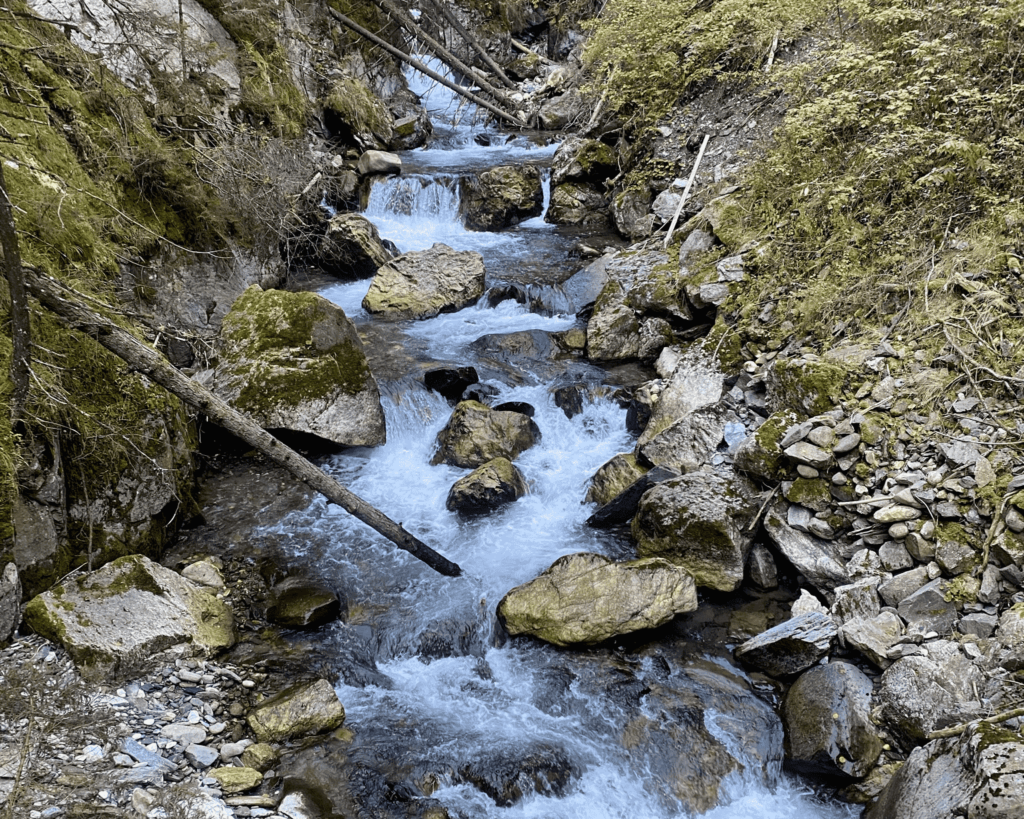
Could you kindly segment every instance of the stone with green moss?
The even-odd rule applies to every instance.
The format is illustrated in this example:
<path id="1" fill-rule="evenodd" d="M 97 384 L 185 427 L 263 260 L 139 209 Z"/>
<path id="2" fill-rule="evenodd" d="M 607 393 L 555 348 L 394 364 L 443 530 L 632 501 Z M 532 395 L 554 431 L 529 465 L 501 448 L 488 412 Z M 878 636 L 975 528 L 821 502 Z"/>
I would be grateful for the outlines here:
<path id="1" fill-rule="evenodd" d="M 560 225 L 603 225 L 608 223 L 608 202 L 606 196 L 594 185 L 587 183 L 567 182 L 553 187 L 545 221 Z"/>
<path id="2" fill-rule="evenodd" d="M 259 741 L 265 743 L 283 741 L 299 737 L 323 733 L 333 730 L 342 724 L 345 718 L 345 710 L 331 684 L 325 678 L 313 682 L 301 683 L 290 687 L 256 706 L 247 716 L 247 722 Z"/>
<path id="3" fill-rule="evenodd" d="M 349 213 L 339 213 L 331 218 L 317 249 L 315 260 L 317 267 L 333 275 L 345 278 L 367 278 L 375 274 L 379 268 L 393 257 L 393 253 L 384 245 L 376 228 L 369 220 L 359 214 Z"/>
<path id="4" fill-rule="evenodd" d="M 498 457 L 482 465 L 466 476 L 457 480 L 451 488 L 446 501 L 446 509 L 468 515 L 481 514 L 492 511 L 517 500 L 528 492 L 528 487 L 525 478 L 520 470 L 506 458 Z"/>
<path id="5" fill-rule="evenodd" d="M 466 227 L 472 230 L 493 231 L 514 225 L 527 219 L 541 215 L 543 208 L 543 192 L 539 168 L 533 166 L 502 165 L 462 179 L 460 186 L 461 201 L 460 210 Z"/>
<path id="6" fill-rule="evenodd" d="M 387 107 L 360 78 L 350 76 L 343 76 L 334 80 L 328 92 L 321 101 L 325 126 L 334 138 L 349 144 L 356 143 L 366 146 L 386 147 L 392 139 L 393 119 Z"/>
<path id="7" fill-rule="evenodd" d="M 475 469 L 496 458 L 513 460 L 540 440 L 540 431 L 533 419 L 522 413 L 492 409 L 476 401 L 463 401 L 457 405 L 446 425 L 437 436 L 438 447 L 430 463 L 435 464 L 444 463 L 459 467 Z"/>
<path id="8" fill-rule="evenodd" d="M 385 441 L 385 423 L 377 385 L 371 373 L 358 334 L 342 310 L 317 294 L 305 292 L 262 291 L 254 285 L 237 301 L 225 319 L 220 340 L 220 357 L 214 376 L 214 389 L 220 397 L 264 427 L 307 433 L 341 446 L 375 446 Z"/>
<path id="9" fill-rule="evenodd" d="M 697 472 L 656 485 L 642 497 L 631 530 L 640 556 L 663 556 L 690 572 L 699 586 L 732 592 L 742 584 L 747 559 L 752 543 L 752 536 L 748 530 L 759 505 L 757 492 L 747 480 L 738 476 L 726 477 L 713 473 Z"/>
<path id="10" fill-rule="evenodd" d="M 800 477 L 788 485 L 784 492 L 784 497 L 791 502 L 808 508 L 816 512 L 826 512 L 832 509 L 834 504 L 830 489 L 830 482 L 822 478 L 809 479 Z"/>
<path id="11" fill-rule="evenodd" d="M 217 780 L 224 795 L 231 795 L 241 793 L 258 787 L 263 782 L 263 774 L 251 767 L 222 767 L 209 770 L 207 774 Z"/>
<path id="12" fill-rule="evenodd" d="M 676 616 L 697 609 L 697 598 L 693 577 L 684 569 L 663 558 L 643 558 L 618 564 L 602 555 L 579 553 L 560 558 L 537 578 L 508 592 L 498 605 L 497 615 L 511 635 L 531 635 L 556 645 L 593 644 L 621 635 L 662 625 Z"/>
<path id="13" fill-rule="evenodd" d="M 774 411 L 791 409 L 805 415 L 814 416 L 833 409 L 839 404 L 848 373 L 838 365 L 822 361 L 778 357 L 766 371 L 765 380 L 769 407 Z"/>
<path id="14" fill-rule="evenodd" d="M 566 182 L 583 182 L 598 183 L 618 173 L 618 160 L 614 149 L 598 140 L 569 137 L 559 147 L 552 161 L 552 185 L 556 186 Z"/>
<path id="15" fill-rule="evenodd" d="M 753 238 L 754 234 L 748 224 L 749 216 L 739 195 L 728 195 L 714 199 L 705 206 L 699 216 L 707 222 L 716 238 L 732 252 L 737 252 Z"/>
<path id="16" fill-rule="evenodd" d="M 26 608 L 25 620 L 35 632 L 64 646 L 85 678 L 101 681 L 119 681 L 144 672 L 169 657 L 208 656 L 233 644 L 235 637 L 233 619 L 229 606 L 211 594 L 172 571 L 140 555 L 120 558 L 95 571 L 68 581 L 32 599 Z"/>
<path id="17" fill-rule="evenodd" d="M 453 312 L 474 303 L 483 294 L 485 277 L 483 258 L 479 253 L 468 251 L 456 251 L 443 243 L 437 243 L 427 250 L 410 252 L 388 262 L 378 270 L 362 302 L 363 308 L 374 315 L 390 320 L 431 318 L 443 312 Z"/>
<path id="18" fill-rule="evenodd" d="M 780 443 L 787 430 L 799 420 L 797 414 L 791 410 L 783 410 L 773 414 L 738 446 L 734 459 L 735 468 L 752 476 L 770 482 L 778 481 L 785 477 L 788 471 Z"/>
<path id="19" fill-rule="evenodd" d="M 621 453 L 614 456 L 599 468 L 592 478 L 583 502 L 590 503 L 596 503 L 600 508 L 611 501 L 647 472 L 647 468 L 640 465 L 633 453 Z"/>
<path id="20" fill-rule="evenodd" d="M 604 286 L 595 303 L 593 312 L 587 324 L 587 356 L 593 361 L 621 361 L 636 358 L 640 351 L 640 324 L 634 310 L 624 303 L 625 292 L 619 282 L 609 281 Z"/>
<path id="21" fill-rule="evenodd" d="M 241 760 L 244 766 L 261 772 L 265 772 L 270 769 L 278 762 L 280 755 L 277 749 L 271 744 L 259 742 L 246 747 L 241 754 Z"/>

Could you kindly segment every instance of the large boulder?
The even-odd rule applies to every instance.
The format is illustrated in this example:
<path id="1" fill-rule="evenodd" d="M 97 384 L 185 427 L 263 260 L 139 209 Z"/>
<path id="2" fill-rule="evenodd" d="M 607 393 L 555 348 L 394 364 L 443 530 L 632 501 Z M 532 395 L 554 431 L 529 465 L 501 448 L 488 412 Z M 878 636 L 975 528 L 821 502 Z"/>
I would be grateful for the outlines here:
<path id="1" fill-rule="evenodd" d="M 632 533 L 641 556 L 662 556 L 687 569 L 694 577 L 698 585 L 724 591 L 734 591 L 743 582 L 744 570 L 753 538 L 749 528 L 758 508 L 758 495 L 753 486 L 739 476 L 700 472 L 686 475 L 659 484 L 648 491 L 642 498 L 632 525 Z"/>
<path id="2" fill-rule="evenodd" d="M 497 614 L 511 635 L 528 634 L 557 645 L 595 644 L 619 635 L 662 625 L 678 614 L 696 610 L 697 602 L 694 580 L 689 573 L 664 559 L 648 558 L 619 563 L 597 554 L 581 553 L 562 557 L 537 578 L 510 591 L 498 605 Z"/>
<path id="3" fill-rule="evenodd" d="M 642 473 L 634 482 L 627 486 L 613 498 L 602 506 L 587 519 L 587 525 L 596 528 L 607 528 L 628 522 L 635 516 L 641 499 L 649 489 L 658 484 L 679 477 L 680 473 L 674 470 L 659 466 Z"/>
<path id="4" fill-rule="evenodd" d="M 646 462 L 665 467 L 684 473 L 695 471 L 702 465 L 711 461 L 719 444 L 723 441 L 726 423 L 726 414 L 719 406 L 702 407 L 686 415 L 639 446 L 639 453 Z"/>
<path id="5" fill-rule="evenodd" d="M 446 509 L 469 515 L 489 512 L 515 501 L 527 493 L 528 489 L 525 478 L 519 469 L 506 458 L 500 457 L 487 462 L 468 475 L 455 482 L 448 495 L 446 502 Z"/>
<path id="6" fill-rule="evenodd" d="M 437 465 L 443 463 L 459 467 L 475 469 L 496 458 L 514 459 L 540 439 L 540 431 L 535 422 L 525 414 L 517 412 L 494 410 L 476 401 L 463 401 L 457 405 L 445 427 L 440 432 L 437 438 L 438 448 L 430 463 Z"/>
<path id="7" fill-rule="evenodd" d="M 246 719 L 259 742 L 279 742 L 298 737 L 327 732 L 339 727 L 345 719 L 345 711 L 332 685 L 325 678 L 311 682 L 297 684 L 266 700 L 249 712 Z"/>
<path id="8" fill-rule="evenodd" d="M 981 723 L 970 726 L 958 737 L 938 740 L 916 748 L 882 791 L 877 801 L 865 814 L 865 819 L 937 819 L 941 817 L 965 816 L 971 819 L 1020 819 L 1024 802 L 1024 745 L 1019 734 L 1002 727 Z"/>
<path id="9" fill-rule="evenodd" d="M 723 375 L 698 357 L 683 356 L 675 365 L 664 388 L 660 393 L 652 408 L 651 417 L 637 441 L 641 449 L 661 433 L 680 421 L 701 410 L 712 407 L 720 400 L 723 390 Z"/>
<path id="10" fill-rule="evenodd" d="M 786 731 L 786 753 L 791 766 L 799 772 L 834 777 L 861 778 L 869 772 L 881 753 L 882 743 L 870 718 L 872 681 L 855 666 L 844 662 L 833 662 L 804 672 L 791 687 L 785 698 L 782 715 Z"/>
<path id="11" fill-rule="evenodd" d="M 812 666 L 828 654 L 838 630 L 830 615 L 817 611 L 811 611 L 797 616 L 756 636 L 736 647 L 734 654 L 739 659 L 773 676 L 784 677 L 799 673 Z"/>
<path id="12" fill-rule="evenodd" d="M 649 194 L 629 190 L 618 193 L 611 201 L 609 210 L 616 230 L 625 238 L 635 241 L 649 236 L 653 231 L 656 219 L 651 210 L 651 199 Z"/>
<path id="13" fill-rule="evenodd" d="M 145 672 L 173 658 L 208 656 L 233 644 L 235 636 L 232 612 L 226 604 L 190 581 L 141 555 L 131 555 L 118 559 L 95 571 L 64 582 L 30 601 L 25 612 L 26 623 L 37 633 L 64 646 L 85 678 L 97 681 L 120 681 Z"/>
<path id="14" fill-rule="evenodd" d="M 378 270 L 362 303 L 363 309 L 387 319 L 423 319 L 435 316 L 442 312 L 452 312 L 473 304 L 484 292 L 485 273 L 483 259 L 479 253 L 468 251 L 456 251 L 444 244 L 438 243 L 426 250 L 410 252 L 388 262 Z"/>
<path id="15" fill-rule="evenodd" d="M 642 476 L 648 470 L 637 462 L 635 455 L 631 453 L 621 453 L 614 456 L 599 468 L 592 478 L 583 502 L 590 503 L 595 503 L 602 506 L 610 502 Z"/>
<path id="16" fill-rule="evenodd" d="M 586 350 L 587 356 L 593 361 L 619 361 L 637 358 L 641 349 L 640 330 L 640 323 L 634 310 L 624 303 L 624 292 L 622 287 L 617 281 L 608 281 L 595 302 L 594 311 L 588 322 Z"/>
<path id="17" fill-rule="evenodd" d="M 593 184 L 577 182 L 566 182 L 553 187 L 545 221 L 553 224 L 566 225 L 605 225 L 608 220 L 607 212 L 608 204 L 607 197 Z"/>
<path id="18" fill-rule="evenodd" d="M 618 161 L 614 149 L 598 140 L 569 137 L 559 146 L 553 158 L 551 182 L 554 187 L 566 182 L 585 182 L 598 183 L 618 173 Z"/>
<path id="19" fill-rule="evenodd" d="M 341 277 L 358 279 L 370 277 L 394 255 L 383 243 L 375 226 L 362 215 L 351 213 L 339 213 L 331 218 L 317 252 L 315 261 L 318 267 L 328 273 Z"/>
<path id="20" fill-rule="evenodd" d="M 543 193 L 540 171 L 536 166 L 502 165 L 463 179 L 461 183 L 461 209 L 465 226 L 472 230 L 493 231 L 517 224 L 527 219 L 541 215 L 543 208 Z"/>
<path id="21" fill-rule="evenodd" d="M 361 341 L 354 326 L 341 309 L 319 295 L 306 292 L 262 291 L 254 285 L 245 292 L 226 317 L 221 332 L 219 361 L 213 376 L 214 390 L 221 398 L 265 428 L 308 433 L 340 446 L 375 446 L 385 441 L 385 421 L 377 384 L 370 372 Z"/>

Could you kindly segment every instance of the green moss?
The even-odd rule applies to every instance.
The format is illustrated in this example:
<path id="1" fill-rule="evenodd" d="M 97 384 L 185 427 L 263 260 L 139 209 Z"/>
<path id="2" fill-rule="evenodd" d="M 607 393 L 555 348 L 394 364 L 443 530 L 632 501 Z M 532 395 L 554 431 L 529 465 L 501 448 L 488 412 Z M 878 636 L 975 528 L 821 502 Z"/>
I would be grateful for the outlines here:
<path id="1" fill-rule="evenodd" d="M 118 558 L 110 563 L 109 569 L 118 573 L 109 583 L 104 583 L 94 576 L 88 575 L 76 581 L 80 589 L 94 593 L 104 597 L 111 597 L 123 594 L 130 590 L 144 591 L 157 596 L 163 596 L 164 592 L 138 556 L 132 555 Z"/>
<path id="2" fill-rule="evenodd" d="M 826 362 L 799 360 L 779 357 L 773 362 L 774 372 L 770 385 L 770 398 L 783 406 L 799 408 L 808 415 L 816 415 L 829 411 L 839 404 L 848 373 L 844 368 Z"/>
<path id="3" fill-rule="evenodd" d="M 798 421 L 797 415 L 789 410 L 782 410 L 771 415 L 754 433 L 754 445 L 752 449 L 744 448 L 741 454 L 737 456 L 737 468 L 766 480 L 773 481 L 781 480 L 787 475 L 788 470 L 784 462 L 780 443 L 787 430 Z"/>
<path id="4" fill-rule="evenodd" d="M 943 596 L 946 602 L 953 602 L 958 604 L 975 603 L 980 591 L 980 579 L 972 577 L 969 573 L 963 573 L 947 582 L 942 584 Z"/>
<path id="5" fill-rule="evenodd" d="M 324 109 L 334 115 L 355 134 L 373 134 L 386 143 L 391 138 L 393 118 L 388 109 L 373 93 L 365 83 L 355 77 L 341 77 L 335 81 L 323 102 Z"/>
<path id="6" fill-rule="evenodd" d="M 829 482 L 823 479 L 809 479 L 800 477 L 795 480 L 785 496 L 790 502 L 805 506 L 816 511 L 825 511 L 832 506 L 833 500 L 831 495 Z"/>

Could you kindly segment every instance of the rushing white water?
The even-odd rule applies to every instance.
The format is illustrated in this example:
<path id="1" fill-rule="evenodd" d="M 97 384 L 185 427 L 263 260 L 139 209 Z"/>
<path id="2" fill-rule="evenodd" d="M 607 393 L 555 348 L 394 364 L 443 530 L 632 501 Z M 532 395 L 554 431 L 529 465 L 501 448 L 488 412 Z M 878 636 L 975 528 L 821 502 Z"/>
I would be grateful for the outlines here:
<path id="1" fill-rule="evenodd" d="M 585 550 L 624 556 L 629 548 L 620 535 L 589 529 L 584 522 L 593 509 L 581 503 L 590 476 L 611 456 L 634 448 L 622 410 L 606 389 L 592 389 L 583 412 L 570 419 L 554 403 L 551 384 L 510 385 L 494 381 L 499 393 L 493 400 L 531 403 L 542 441 L 516 459 L 529 484 L 529 495 L 492 514 L 467 519 L 444 508 L 450 486 L 468 470 L 430 463 L 436 436 L 452 412 L 444 398 L 407 383 L 384 385 L 388 442 L 372 450 L 348 450 L 326 466 L 354 491 L 462 567 L 462 578 L 443 578 L 322 499 L 281 521 L 272 531 L 327 580 L 344 589 L 354 609 L 350 621 L 365 625 L 377 650 L 378 684 L 342 684 L 337 688 L 355 735 L 394 731 L 410 764 L 434 764 L 441 770 L 433 796 L 459 819 L 680 819 L 686 815 L 666 776 L 664 745 L 624 742 L 623 724 L 633 717 L 663 723 L 677 689 L 702 707 L 690 729 L 719 743 L 742 767 L 725 777 L 717 805 L 704 815 L 720 819 L 836 819 L 856 812 L 820 802 L 807 788 L 780 773 L 781 728 L 769 709 L 755 698 L 744 675 L 721 659 L 672 655 L 655 662 L 650 654 L 632 658 L 603 649 L 566 653 L 529 640 L 497 645 L 494 616 L 496 603 L 511 587 L 532 579 L 562 555 Z M 457 223 L 457 190 L 450 175 L 398 179 L 375 188 L 367 214 L 403 251 L 443 241 L 455 247 L 514 257 L 532 252 L 523 233 L 470 234 Z M 478 306 L 418 323 L 392 325 L 396 339 L 403 335 L 436 359 L 475 363 L 471 343 L 483 335 L 528 330 L 564 330 L 573 325 L 572 316 L 542 316 L 508 300 L 492 308 Z M 523 797 L 503 806 L 460 772 L 462 764 L 535 748 L 559 750 L 572 774 L 560 786 L 525 790 Z M 462 168 L 481 159 L 472 137 L 485 129 L 467 116 L 445 129 L 445 166 Z M 369 282 L 355 282 L 322 291 L 359 322 L 370 320 L 358 305 Z M 614 696 L 616 673 L 639 682 L 638 702 L 631 706 Z M 433 89 L 428 99 L 434 113 L 462 110 L 451 92 Z M 573 379 L 599 385 L 601 373 L 576 364 Z M 507 161 L 510 152 L 485 149 L 489 164 Z M 752 742 L 745 720 L 762 725 Z"/>

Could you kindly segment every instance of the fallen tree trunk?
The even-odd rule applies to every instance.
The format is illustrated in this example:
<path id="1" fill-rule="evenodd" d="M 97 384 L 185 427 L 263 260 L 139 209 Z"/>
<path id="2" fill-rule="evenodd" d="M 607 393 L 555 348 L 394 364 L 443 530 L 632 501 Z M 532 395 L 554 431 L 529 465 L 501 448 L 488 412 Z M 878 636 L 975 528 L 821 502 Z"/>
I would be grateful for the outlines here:
<path id="1" fill-rule="evenodd" d="M 446 0 L 425 0 L 425 5 L 441 15 L 455 29 L 465 42 L 469 44 L 476 51 L 504 85 L 511 90 L 517 87 L 507 76 L 503 70 L 480 43 L 462 24 L 446 5 Z"/>
<path id="2" fill-rule="evenodd" d="M 403 549 L 443 575 L 455 577 L 461 574 L 460 567 L 424 544 L 370 504 L 363 500 L 204 387 L 178 371 L 158 352 L 83 303 L 77 294 L 54 279 L 25 266 L 25 286 L 31 294 L 72 328 L 86 333 L 138 371 L 287 469 L 295 476 Z"/>
<path id="3" fill-rule="evenodd" d="M 389 53 L 415 68 L 422 73 L 467 99 L 517 127 L 526 126 L 519 118 L 503 110 L 492 103 L 470 92 L 429 68 L 420 61 L 401 51 L 339 12 L 332 8 L 328 8 L 331 16 L 350 29 L 361 36 L 384 49 Z"/>

